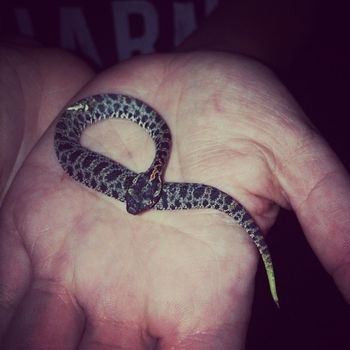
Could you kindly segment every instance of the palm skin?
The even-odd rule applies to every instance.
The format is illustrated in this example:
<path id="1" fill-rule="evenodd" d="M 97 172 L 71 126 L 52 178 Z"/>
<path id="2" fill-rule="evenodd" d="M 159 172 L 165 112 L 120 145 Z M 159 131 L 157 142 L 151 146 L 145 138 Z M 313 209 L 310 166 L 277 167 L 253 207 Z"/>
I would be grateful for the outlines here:
<path id="1" fill-rule="evenodd" d="M 138 216 L 127 214 L 125 204 L 106 197 L 79 184 L 65 174 L 56 159 L 53 147 L 54 125 L 51 125 L 23 164 L 3 204 L 1 222 L 2 240 L 1 261 L 1 278 L 5 280 L 2 294 L 8 298 L 7 308 L 3 307 L 4 347 L 10 349 L 20 345 L 31 349 L 242 349 L 249 318 L 258 255 L 248 235 L 223 214 L 210 210 L 173 211 L 167 212 L 149 211 Z M 315 134 L 285 90 L 263 66 L 232 54 L 196 54 L 150 56 L 126 62 L 99 75 L 80 91 L 74 99 L 102 92 L 124 93 L 139 98 L 152 106 L 165 118 L 172 132 L 173 146 L 165 180 L 205 183 L 217 187 L 233 196 L 247 208 L 264 231 L 268 230 L 275 221 L 279 206 L 292 207 L 298 200 L 289 196 L 289 185 L 292 181 L 286 164 Z M 126 121 L 109 121 L 95 125 L 84 132 L 82 143 L 87 147 L 100 152 L 139 172 L 144 171 L 153 159 L 153 144 L 143 129 Z"/>

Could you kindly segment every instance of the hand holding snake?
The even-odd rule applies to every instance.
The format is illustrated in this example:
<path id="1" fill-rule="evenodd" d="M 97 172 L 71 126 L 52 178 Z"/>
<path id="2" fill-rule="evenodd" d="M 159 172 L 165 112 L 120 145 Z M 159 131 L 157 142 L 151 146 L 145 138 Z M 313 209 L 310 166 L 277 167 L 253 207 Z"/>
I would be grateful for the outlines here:
<path id="1" fill-rule="evenodd" d="M 3 212 L 8 213 L 2 223 L 2 232 L 17 232 L 3 238 L 2 247 L 6 247 L 6 260 L 18 279 L 7 280 L 2 276 L 11 292 L 11 305 L 21 305 L 15 309 L 7 308 L 3 314 L 15 318 L 7 332 L 8 343 L 27 339 L 25 335 L 19 338 L 18 333 L 30 326 L 31 342 L 35 341 L 35 335 L 43 341 L 61 340 L 67 349 L 102 343 L 115 346 L 150 349 L 175 346 L 179 349 L 205 343 L 221 349 L 242 348 L 253 292 L 254 278 L 258 256 L 254 245 L 246 232 L 227 215 L 215 209 L 179 211 L 150 210 L 141 215 L 129 215 L 125 209 L 125 203 L 83 186 L 65 173 L 57 160 L 53 144 L 57 119 L 24 163 L 4 203 Z M 73 102 L 58 104 L 50 115 L 56 116 L 68 107 L 74 112 L 85 107 L 78 104 L 82 97 L 97 95 L 106 91 L 135 97 L 146 102 L 164 117 L 172 133 L 173 144 L 164 183 L 196 183 L 214 187 L 236 199 L 244 206 L 264 232 L 274 223 L 279 206 L 296 205 L 303 188 L 298 182 L 299 191 L 294 191 L 289 166 L 295 168 L 297 163 L 291 155 L 300 143 L 301 135 L 311 131 L 289 111 L 300 113 L 288 95 L 267 70 L 258 65 L 231 56 L 194 54 L 175 57 L 168 56 L 139 59 L 120 66 L 100 76 L 82 90 Z M 153 142 L 141 128 L 127 121 L 107 120 L 85 130 L 81 142 L 84 147 L 100 153 L 126 166 L 137 174 L 147 170 L 154 157 Z M 301 220 L 312 206 L 312 202 L 299 213 Z M 311 177 L 303 176 L 302 184 L 306 186 Z M 305 173 L 307 167 L 304 162 L 300 169 Z"/>

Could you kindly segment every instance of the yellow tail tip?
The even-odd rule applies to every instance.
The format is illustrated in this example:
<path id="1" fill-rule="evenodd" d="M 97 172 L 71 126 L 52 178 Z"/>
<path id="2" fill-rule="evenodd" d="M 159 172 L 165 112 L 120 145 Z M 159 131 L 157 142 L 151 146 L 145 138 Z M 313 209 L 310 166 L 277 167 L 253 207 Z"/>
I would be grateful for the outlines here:
<path id="1" fill-rule="evenodd" d="M 272 297 L 278 309 L 279 308 L 280 308 L 279 300 L 277 292 L 275 277 L 273 268 L 271 263 L 266 269 L 268 280 L 270 291 Z"/>

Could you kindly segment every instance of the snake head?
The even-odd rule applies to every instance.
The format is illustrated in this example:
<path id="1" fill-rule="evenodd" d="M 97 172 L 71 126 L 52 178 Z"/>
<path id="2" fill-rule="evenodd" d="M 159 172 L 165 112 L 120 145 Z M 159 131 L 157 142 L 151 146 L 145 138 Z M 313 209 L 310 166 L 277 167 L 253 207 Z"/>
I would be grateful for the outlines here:
<path id="1" fill-rule="evenodd" d="M 141 173 L 134 178 L 130 186 L 127 191 L 125 198 L 126 202 L 126 206 L 127 212 L 131 214 L 136 215 L 144 211 L 153 207 L 158 201 L 160 197 L 162 186 L 162 180 L 160 174 L 156 171 L 151 172 L 147 172 Z"/>

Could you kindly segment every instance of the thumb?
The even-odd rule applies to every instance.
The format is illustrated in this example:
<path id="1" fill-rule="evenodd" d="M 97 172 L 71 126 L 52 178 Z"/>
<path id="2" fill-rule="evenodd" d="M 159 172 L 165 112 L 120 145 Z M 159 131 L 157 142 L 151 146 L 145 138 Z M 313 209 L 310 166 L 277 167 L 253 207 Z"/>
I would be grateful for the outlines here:
<path id="1" fill-rule="evenodd" d="M 300 222 L 309 243 L 323 265 L 333 278 L 340 291 L 348 302 L 350 301 L 350 180 L 347 172 L 335 154 L 320 136 L 314 131 L 302 147 L 298 148 L 293 156 L 289 156 L 288 161 L 284 161 L 283 171 L 279 175 L 281 183 Z"/>

